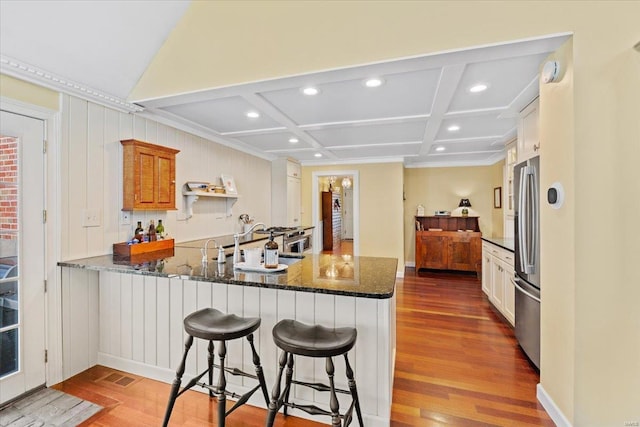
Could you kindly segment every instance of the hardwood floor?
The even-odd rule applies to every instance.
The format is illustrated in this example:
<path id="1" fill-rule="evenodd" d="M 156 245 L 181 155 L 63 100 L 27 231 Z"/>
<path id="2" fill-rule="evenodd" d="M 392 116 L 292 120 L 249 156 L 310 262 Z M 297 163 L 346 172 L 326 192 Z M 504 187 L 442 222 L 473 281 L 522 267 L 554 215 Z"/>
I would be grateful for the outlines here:
<path id="1" fill-rule="evenodd" d="M 332 250 L 323 250 L 322 253 L 325 254 L 343 255 L 346 254 L 353 255 L 353 240 L 341 240 L 339 244 L 335 246 Z"/>
<path id="2" fill-rule="evenodd" d="M 412 426 L 550 426 L 554 425 L 534 396 L 539 377 L 519 349 L 511 329 L 492 308 L 480 288 L 480 282 L 475 276 L 435 272 L 416 274 L 413 269 L 406 269 L 405 278 L 397 282 L 397 349 L 391 425 L 395 427 Z M 170 385 L 100 366 L 99 365 L 53 387 L 106 407 L 82 425 L 87 426 L 156 426 L 161 424 Z M 171 420 L 171 426 L 215 426 L 216 403 L 202 393 L 189 391 L 178 399 Z M 226 420 L 228 426 L 263 426 L 266 411 L 244 405 Z M 275 425 L 294 427 L 320 426 L 320 424 L 279 414 Z"/>

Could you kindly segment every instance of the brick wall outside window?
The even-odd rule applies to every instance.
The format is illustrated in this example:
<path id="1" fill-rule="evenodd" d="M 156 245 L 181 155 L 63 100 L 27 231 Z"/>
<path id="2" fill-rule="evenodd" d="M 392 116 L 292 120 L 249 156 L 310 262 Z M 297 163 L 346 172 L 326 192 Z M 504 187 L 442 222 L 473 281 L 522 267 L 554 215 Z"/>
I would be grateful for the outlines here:
<path id="1" fill-rule="evenodd" d="M 18 190 L 17 186 L 18 172 L 18 140 L 14 138 L 0 137 L 0 238 L 13 240 L 17 238 L 16 233 L 6 233 L 6 231 L 17 231 L 18 227 Z"/>

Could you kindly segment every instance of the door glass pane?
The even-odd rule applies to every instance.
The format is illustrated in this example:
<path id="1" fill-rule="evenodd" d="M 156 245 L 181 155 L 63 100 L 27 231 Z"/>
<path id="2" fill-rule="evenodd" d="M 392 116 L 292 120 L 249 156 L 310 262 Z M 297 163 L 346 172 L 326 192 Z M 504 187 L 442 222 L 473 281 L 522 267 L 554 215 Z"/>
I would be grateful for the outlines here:
<path id="1" fill-rule="evenodd" d="M 20 320 L 19 311 L 19 287 L 18 260 L 19 224 L 18 199 L 18 139 L 0 135 L 0 293 L 0 377 L 15 372 L 19 369 L 18 362 L 18 344 Z"/>

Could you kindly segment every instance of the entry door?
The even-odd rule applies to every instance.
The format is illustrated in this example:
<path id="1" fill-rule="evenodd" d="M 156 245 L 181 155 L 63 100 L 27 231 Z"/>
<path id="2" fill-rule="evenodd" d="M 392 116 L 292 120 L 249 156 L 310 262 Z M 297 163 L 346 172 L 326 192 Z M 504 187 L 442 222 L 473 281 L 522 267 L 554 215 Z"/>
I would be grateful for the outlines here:
<path id="1" fill-rule="evenodd" d="M 2 111 L 0 118 L 0 404 L 18 396 L 45 383 L 45 308 L 44 285 L 45 271 L 44 183 L 45 170 L 43 146 L 44 136 L 44 121 Z"/>

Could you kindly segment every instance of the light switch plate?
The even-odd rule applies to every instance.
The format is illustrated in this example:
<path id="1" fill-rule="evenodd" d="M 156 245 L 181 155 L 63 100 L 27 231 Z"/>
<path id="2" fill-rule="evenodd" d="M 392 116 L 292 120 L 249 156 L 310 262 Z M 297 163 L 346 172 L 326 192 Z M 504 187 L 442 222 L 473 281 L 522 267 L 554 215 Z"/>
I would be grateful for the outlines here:
<path id="1" fill-rule="evenodd" d="M 129 211 L 121 211 L 120 214 L 120 225 L 131 225 L 131 212 Z"/>
<path id="2" fill-rule="evenodd" d="M 96 209 L 84 209 L 82 219 L 82 227 L 97 227 L 101 226 L 101 211 Z"/>

